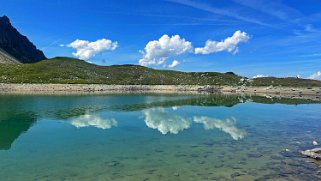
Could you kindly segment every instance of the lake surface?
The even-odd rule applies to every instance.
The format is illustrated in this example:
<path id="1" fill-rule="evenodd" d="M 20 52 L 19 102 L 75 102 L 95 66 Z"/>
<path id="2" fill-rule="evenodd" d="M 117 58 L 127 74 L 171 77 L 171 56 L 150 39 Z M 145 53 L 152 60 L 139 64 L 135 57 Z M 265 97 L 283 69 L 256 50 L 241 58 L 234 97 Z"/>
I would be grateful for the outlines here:
<path id="1" fill-rule="evenodd" d="M 131 95 L 92 95 L 66 96 L 0 95 L 0 181 L 59 180 L 123 180 L 134 181 L 171 180 L 175 181 L 204 180 L 321 180 L 321 175 L 320 163 L 311 159 L 302 157 L 297 151 L 316 147 L 312 144 L 314 140 L 321 143 L 321 105 L 314 101 L 297 100 L 266 97 L 251 97 L 212 95 Z"/>

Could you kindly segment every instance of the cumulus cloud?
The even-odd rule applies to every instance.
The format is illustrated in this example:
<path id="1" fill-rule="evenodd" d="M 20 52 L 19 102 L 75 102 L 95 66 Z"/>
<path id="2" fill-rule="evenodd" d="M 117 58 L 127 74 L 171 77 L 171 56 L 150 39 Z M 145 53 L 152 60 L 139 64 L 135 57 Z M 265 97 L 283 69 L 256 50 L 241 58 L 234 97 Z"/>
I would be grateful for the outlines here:
<path id="1" fill-rule="evenodd" d="M 89 127 L 94 127 L 102 129 L 109 129 L 115 126 L 117 126 L 117 121 L 113 118 L 109 119 L 103 118 L 99 116 L 95 115 L 86 114 L 72 119 L 71 120 L 70 124 L 78 128 Z"/>
<path id="2" fill-rule="evenodd" d="M 308 79 L 321 80 L 321 72 L 319 71 L 309 76 L 308 75 Z"/>
<path id="3" fill-rule="evenodd" d="M 167 66 L 169 68 L 173 68 L 180 64 L 180 62 L 176 60 L 174 60 L 171 64 Z"/>
<path id="4" fill-rule="evenodd" d="M 151 109 L 143 111 L 145 119 L 144 118 L 145 123 L 149 128 L 156 129 L 163 134 L 171 133 L 174 134 L 178 134 L 179 132 L 189 128 L 191 124 L 191 121 L 179 115 L 167 112 L 163 109 L 162 108 L 159 108 L 155 109 Z"/>
<path id="5" fill-rule="evenodd" d="M 253 78 L 257 78 L 268 77 L 268 75 L 259 74 L 254 76 L 253 77 Z"/>
<path id="6" fill-rule="evenodd" d="M 195 54 L 208 54 L 220 52 L 225 51 L 235 54 L 239 52 L 238 44 L 246 42 L 250 39 L 250 37 L 246 32 L 242 32 L 238 30 L 232 35 L 234 36 L 229 37 L 224 40 L 218 42 L 218 41 L 207 40 L 205 47 L 199 48 L 195 48 Z"/>
<path id="7" fill-rule="evenodd" d="M 193 121 L 196 123 L 201 123 L 203 124 L 205 129 L 210 130 L 216 128 L 220 129 L 224 132 L 228 134 L 235 140 L 239 140 L 244 138 L 246 134 L 247 133 L 243 130 L 236 127 L 235 124 L 236 121 L 235 118 L 227 119 L 224 121 L 219 119 L 206 117 L 194 117 Z"/>
<path id="8" fill-rule="evenodd" d="M 99 53 L 100 53 L 104 51 L 111 51 L 115 50 L 118 46 L 118 42 L 114 42 L 110 40 L 106 39 L 100 39 L 96 41 L 92 42 L 90 42 L 86 40 L 80 40 L 78 39 L 69 44 L 67 46 L 72 48 L 76 50 L 76 52 L 73 52 L 73 55 L 81 59 L 87 60 L 88 59 L 94 56 Z"/>
<path id="9" fill-rule="evenodd" d="M 174 60 L 172 64 L 167 66 L 166 65 L 166 61 L 169 57 L 181 55 L 192 51 L 193 50 L 191 42 L 187 41 L 183 38 L 182 39 L 179 35 L 175 35 L 170 37 L 168 35 L 164 34 L 162 37 L 157 40 L 152 41 L 148 42 L 143 51 L 140 52 L 144 55 L 143 56 L 139 61 L 139 64 L 143 66 L 154 65 L 162 65 L 166 67 L 174 67 L 178 65 L 180 63 L 176 60 Z"/>

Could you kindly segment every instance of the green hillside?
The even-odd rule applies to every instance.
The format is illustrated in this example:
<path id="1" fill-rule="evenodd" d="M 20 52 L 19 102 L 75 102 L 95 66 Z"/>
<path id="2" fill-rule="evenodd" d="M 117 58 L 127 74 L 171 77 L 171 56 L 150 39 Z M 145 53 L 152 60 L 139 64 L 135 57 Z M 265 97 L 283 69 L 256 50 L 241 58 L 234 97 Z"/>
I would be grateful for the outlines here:
<path id="1" fill-rule="evenodd" d="M 264 86 L 268 85 L 275 86 L 280 86 L 297 87 L 320 87 L 321 85 L 321 81 L 316 80 L 304 79 L 297 78 L 291 77 L 284 78 L 268 77 L 261 77 L 263 78 L 259 78 L 253 79 L 253 82 L 251 82 L 251 85 L 256 86 Z"/>
<path id="2" fill-rule="evenodd" d="M 265 78 L 247 79 L 231 72 L 227 73 L 207 72 L 183 72 L 167 70 L 158 70 L 136 65 L 124 65 L 100 66 L 88 63 L 82 60 L 63 57 L 59 57 L 32 64 L 0 64 L 0 83 L 57 83 L 80 84 L 107 84 L 130 85 L 230 85 L 237 86 L 235 85 L 270 86 L 302 86 L 306 87 L 317 86 L 321 86 L 321 81 L 292 78 L 277 78 L 269 77 Z"/>
<path id="3" fill-rule="evenodd" d="M 213 72 L 203 73 L 189 73 L 166 70 L 158 70 L 136 65 L 125 65 L 101 66 L 93 65 L 81 60 L 69 58 L 60 57 L 51 59 L 32 64 L 27 64 L 11 65 L 7 64 L 0 65 L 0 82 L 5 83 L 51 83 L 90 84 L 108 84 L 131 85 L 137 84 L 154 85 L 239 85 L 241 77 L 233 74 L 234 73 L 217 73 Z"/>

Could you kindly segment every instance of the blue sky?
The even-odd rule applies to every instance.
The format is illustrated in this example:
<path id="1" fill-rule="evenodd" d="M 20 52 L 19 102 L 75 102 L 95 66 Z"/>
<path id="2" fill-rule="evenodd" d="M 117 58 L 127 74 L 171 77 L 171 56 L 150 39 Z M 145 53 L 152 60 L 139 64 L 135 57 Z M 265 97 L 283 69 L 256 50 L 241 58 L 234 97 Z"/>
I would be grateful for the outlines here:
<path id="1" fill-rule="evenodd" d="M 238 74 L 250 77 L 257 75 L 286 76 L 294 76 L 299 75 L 304 78 L 321 70 L 321 0 L 315 0 L 225 0 L 162 0 L 158 1 L 150 0 L 140 0 L 136 1 L 128 0 L 107 1 L 97 0 L 53 0 L 49 1 L 37 0 L 1 0 L 0 15 L 7 15 L 18 30 L 29 38 L 39 48 L 44 51 L 47 57 L 64 56 L 72 56 L 83 42 L 78 42 L 77 46 L 69 46 L 76 40 L 85 40 L 88 46 L 90 42 L 105 39 L 106 46 L 104 51 L 99 49 L 88 56 L 87 61 L 101 65 L 124 64 L 138 64 L 141 59 L 147 60 L 146 66 L 157 68 L 185 71 L 214 71 L 223 72 L 232 71 Z M 215 47 L 209 52 L 195 54 L 195 48 L 203 48 L 208 40 L 214 42 Z M 237 30 L 246 35 L 242 41 L 235 37 L 237 42 L 233 44 L 228 40 L 224 42 L 228 37 L 232 37 Z M 165 34 L 169 35 L 167 39 L 158 40 Z M 146 45 L 153 40 L 157 40 L 156 44 Z M 175 66 L 169 66 L 175 61 L 180 62 Z M 150 63 L 151 57 L 159 63 Z M 161 50 L 157 49 L 157 45 L 164 45 Z M 173 35 L 180 35 L 174 40 Z M 223 48 L 219 49 L 222 43 Z M 145 46 L 148 50 L 144 50 Z"/>

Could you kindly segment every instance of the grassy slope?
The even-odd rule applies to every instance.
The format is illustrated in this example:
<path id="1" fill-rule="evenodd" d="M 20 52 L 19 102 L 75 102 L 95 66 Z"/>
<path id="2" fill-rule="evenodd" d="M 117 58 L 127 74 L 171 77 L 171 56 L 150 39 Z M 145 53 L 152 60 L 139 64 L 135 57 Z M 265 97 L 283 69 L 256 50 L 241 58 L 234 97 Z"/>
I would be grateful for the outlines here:
<path id="1" fill-rule="evenodd" d="M 241 85 L 243 84 L 257 86 L 287 86 L 302 87 L 321 86 L 321 81 L 292 78 L 275 78 L 271 77 L 261 78 L 257 78 L 250 81 L 241 82 L 242 77 L 229 73 L 204 72 L 190 73 L 166 70 L 157 70 L 135 65 L 125 65 L 101 66 L 93 65 L 81 60 L 69 58 L 60 57 L 43 61 L 33 64 L 20 64 L 18 65 L 0 64 L 0 83 L 48 83 L 91 84 L 97 84 L 140 85 L 234 85 Z"/>
<path id="2" fill-rule="evenodd" d="M 33 64 L 9 65 L 0 65 L 0 82 L 5 83 L 68 83 L 72 84 L 79 83 L 108 84 L 131 85 L 135 84 L 156 85 L 238 85 L 241 77 L 228 73 L 226 74 L 210 72 L 212 73 L 189 73 L 165 70 L 157 70 L 134 65 L 97 66 L 77 59 L 67 58 L 55 58 L 43 61 Z"/>
<path id="3" fill-rule="evenodd" d="M 298 87 L 321 87 L 321 81 L 305 79 L 294 78 L 292 77 L 284 78 L 266 77 L 262 77 L 264 78 L 259 78 L 253 79 L 252 85 L 255 86 L 267 86 L 265 85 L 279 86 Z"/>

